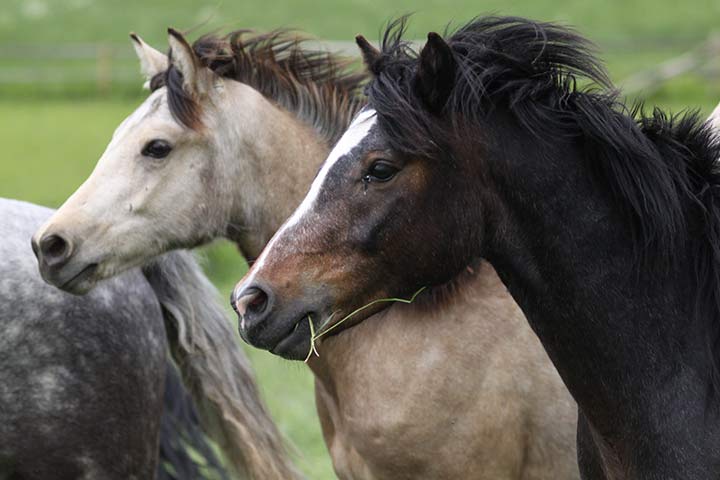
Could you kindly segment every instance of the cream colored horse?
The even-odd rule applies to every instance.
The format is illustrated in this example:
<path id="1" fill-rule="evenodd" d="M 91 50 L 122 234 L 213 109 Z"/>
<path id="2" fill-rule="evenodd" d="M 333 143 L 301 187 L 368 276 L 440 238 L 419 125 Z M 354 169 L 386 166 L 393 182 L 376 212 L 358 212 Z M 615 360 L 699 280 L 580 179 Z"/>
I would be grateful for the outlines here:
<path id="1" fill-rule="evenodd" d="M 254 258 L 301 200 L 317 168 L 361 104 L 356 94 L 362 78 L 342 73 L 345 65 L 332 56 L 303 50 L 297 39 L 286 32 L 231 40 L 204 38 L 191 47 L 173 30 L 169 37 L 173 57 L 168 71 L 168 58 L 134 36 L 134 44 L 153 94 L 118 128 L 91 176 L 34 237 L 44 278 L 63 288 L 82 293 L 97 283 L 172 248 L 196 246 L 221 235 L 235 241 L 245 255 Z M 416 479 L 559 480 L 579 478 L 575 455 L 576 407 L 538 341 L 491 267 L 485 263 L 473 266 L 444 291 L 434 308 L 422 309 L 414 305 L 398 305 L 322 342 L 309 364 L 316 378 L 316 400 L 324 435 L 338 476 L 344 479 Z"/>

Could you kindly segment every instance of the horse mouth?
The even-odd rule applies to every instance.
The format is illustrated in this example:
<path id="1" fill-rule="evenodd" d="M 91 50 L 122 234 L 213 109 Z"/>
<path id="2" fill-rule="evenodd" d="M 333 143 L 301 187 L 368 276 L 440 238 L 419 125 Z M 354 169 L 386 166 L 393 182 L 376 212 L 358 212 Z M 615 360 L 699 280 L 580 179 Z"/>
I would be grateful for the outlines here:
<path id="1" fill-rule="evenodd" d="M 313 314 L 306 314 L 297 320 L 292 328 L 269 352 L 289 360 L 302 360 L 306 358 L 309 349 L 311 345 L 311 332 L 308 318 Z"/>
<path id="2" fill-rule="evenodd" d="M 93 263 L 86 265 L 82 270 L 59 286 L 60 289 L 73 293 L 81 294 L 89 290 L 88 285 L 84 285 L 90 277 L 92 277 L 97 271 L 99 264 L 97 263 Z"/>

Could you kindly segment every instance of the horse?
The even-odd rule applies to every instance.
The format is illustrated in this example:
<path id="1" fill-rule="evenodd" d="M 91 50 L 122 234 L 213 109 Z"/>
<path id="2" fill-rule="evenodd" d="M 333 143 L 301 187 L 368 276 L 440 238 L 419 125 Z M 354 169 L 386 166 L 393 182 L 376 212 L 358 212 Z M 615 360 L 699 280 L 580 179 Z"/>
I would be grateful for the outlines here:
<path id="1" fill-rule="evenodd" d="M 295 325 L 307 324 L 310 315 L 318 333 L 357 311 L 347 322 L 356 322 L 387 305 L 373 301 L 389 297 L 405 298 L 424 286 L 431 292 L 461 275 L 466 266 L 482 258 L 491 263 L 528 320 L 578 404 L 578 460 L 583 479 L 716 479 L 720 462 L 720 432 L 718 391 L 720 240 L 718 145 L 710 124 L 701 122 L 697 113 L 669 116 L 658 109 L 646 115 L 641 107 L 627 108 L 619 99 L 591 43 L 570 28 L 511 17 L 478 17 L 445 37 L 431 31 L 421 51 L 415 54 L 403 40 L 404 18 L 387 28 L 380 51 L 359 36 L 357 42 L 373 79 L 367 87 L 368 105 L 356 117 L 323 165 L 307 196 L 270 242 L 232 295 L 254 342 L 300 352 L 312 347 L 308 333 Z M 416 305 L 436 303 L 432 295 L 420 294 Z M 465 334 L 463 343 L 470 346 L 479 339 Z"/>
<path id="2" fill-rule="evenodd" d="M 167 346 L 161 310 L 149 284 L 138 271 L 128 272 L 81 299 L 52 288 L 40 280 L 28 241 L 34 230 L 50 216 L 51 210 L 23 202 L 0 199 L 0 216 L 5 240 L 0 248 L 4 261 L 0 269 L 0 323 L 3 333 L 0 340 L 0 479 L 69 478 L 151 478 L 168 479 L 197 477 L 203 467 L 217 478 L 228 477 L 199 427 L 194 407 L 175 368 L 165 363 Z M 204 467 L 188 454 L 188 446 L 202 456 Z"/>
<path id="3" fill-rule="evenodd" d="M 238 32 L 227 37 L 203 37 L 190 46 L 181 34 L 170 29 L 171 60 L 133 34 L 132 39 L 151 93 L 141 106 L 122 123 L 89 179 L 33 237 L 40 246 L 59 235 L 66 256 L 57 267 L 42 266 L 48 279 L 60 279 L 97 264 L 82 280 L 85 287 L 172 248 L 194 246 L 219 236 L 229 237 L 245 255 L 254 258 L 300 201 L 318 166 L 363 103 L 357 92 L 367 77 L 348 70 L 345 59 L 303 47 L 303 37 L 288 31 L 253 34 Z M 393 308 L 317 345 L 320 355 L 307 361 L 315 376 L 316 401 L 323 434 L 338 476 L 343 479 L 462 478 L 503 479 L 577 479 L 574 444 L 576 407 L 518 309 L 487 262 L 466 269 L 462 284 L 449 289 L 442 309 Z M 482 340 L 469 348 L 462 340 L 469 331 Z M 446 358 L 468 369 L 447 368 Z"/>
<path id="4" fill-rule="evenodd" d="M 157 258 L 143 266 L 143 280 L 152 291 L 151 301 L 156 303 L 162 314 L 160 325 L 165 324 L 170 351 L 180 370 L 196 407 L 201 426 L 222 449 L 233 474 L 242 478 L 283 479 L 299 478 L 299 474 L 287 454 L 282 437 L 263 404 L 248 361 L 235 340 L 232 326 L 217 298 L 217 292 L 189 252 L 174 252 Z M 176 469 L 176 474 L 194 478 L 197 468 L 181 454 L 189 445 L 208 459 L 209 470 L 223 471 L 214 465 L 212 450 L 204 445 L 197 429 L 183 428 L 182 419 L 191 426 L 196 417 L 195 409 L 178 399 L 182 386 L 170 381 L 165 403 L 171 414 L 163 419 L 162 430 L 165 434 L 161 450 Z M 85 299 L 66 295 L 62 296 L 67 306 L 60 310 L 61 302 L 47 307 L 38 298 L 46 302 L 54 296 L 50 293 L 17 299 L 11 283 L 7 293 L 10 297 L 7 303 L 15 308 L 31 301 L 35 312 L 51 308 L 70 322 L 60 337 L 60 342 L 68 342 L 67 331 L 76 334 L 78 317 L 71 314 Z M 135 320 L 111 324 L 125 341 L 136 341 L 138 336 L 149 337 L 158 323 L 151 311 Z M 110 341 L 117 342 L 107 332 L 106 322 L 117 318 L 109 317 L 104 323 L 92 324 L 96 338 L 87 337 L 86 341 L 98 349 Z M 158 367 L 150 361 L 149 354 L 141 355 L 141 347 L 135 344 L 132 357 L 146 365 L 149 372 L 163 380 L 164 366 Z M 122 312 L 125 299 L 144 292 L 130 290 L 123 296 L 117 287 L 113 298 L 105 291 L 103 297 Z M 84 373 L 89 381 L 105 374 L 103 365 L 88 364 Z M 40 278 L 25 271 L 17 281 L 37 286 Z M 164 341 L 153 345 L 153 355 L 165 355 Z M 48 355 L 56 361 L 61 352 L 48 347 Z M 25 326 L 26 317 L 7 317 L 18 322 L 18 328 Z M 101 407 L 106 401 L 99 397 L 91 400 Z M 24 245 L 32 236 L 31 230 L 22 240 Z M 157 435 L 149 435 L 146 441 L 157 441 Z M 117 369 L 118 375 L 127 375 L 126 369 Z M 11 357 L 19 362 L 24 362 L 24 356 Z M 36 222 L 29 228 L 37 230 L 41 222 Z M 92 315 L 91 303 L 84 316 Z M 89 407 L 83 402 L 78 404 L 84 411 Z M 44 222 L 52 212 L 44 211 Z M 18 250 L 17 258 L 24 258 L 24 253 Z M 101 309 L 96 316 L 108 313 Z M 174 371 L 169 371 L 170 379 L 174 378 Z M 27 253 L 32 259 L 31 250 L 27 248 Z"/>

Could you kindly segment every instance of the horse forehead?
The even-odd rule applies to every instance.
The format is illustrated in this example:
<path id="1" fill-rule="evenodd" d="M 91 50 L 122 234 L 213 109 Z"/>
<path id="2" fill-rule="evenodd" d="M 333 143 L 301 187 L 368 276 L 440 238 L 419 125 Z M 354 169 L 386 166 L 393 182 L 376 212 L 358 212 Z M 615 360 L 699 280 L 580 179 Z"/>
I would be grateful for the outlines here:
<path id="1" fill-rule="evenodd" d="M 376 124 L 376 113 L 374 109 L 367 108 L 360 111 L 351 124 L 332 150 L 326 162 L 330 168 L 340 159 L 348 155 L 366 139 Z"/>
<path id="2" fill-rule="evenodd" d="M 363 160 L 366 154 L 371 151 L 382 149 L 382 135 L 379 127 L 373 118 L 368 124 L 366 131 L 358 132 L 355 143 L 349 147 L 348 151 L 338 157 L 330 168 L 323 184 L 323 195 L 333 193 L 336 187 L 342 188 L 345 179 L 349 176 L 358 175 L 357 171 L 362 165 Z"/>
<path id="3" fill-rule="evenodd" d="M 307 195 L 301 204 L 285 225 L 289 226 L 298 223 L 310 211 L 316 207 L 317 199 L 323 189 L 332 183 L 332 174 L 337 174 L 346 168 L 347 164 L 355 160 L 354 155 L 350 155 L 356 148 L 362 145 L 364 140 L 369 136 L 376 122 L 375 110 L 369 109 L 363 109 L 356 117 L 332 150 L 312 184 Z"/>
<path id="4" fill-rule="evenodd" d="M 113 141 L 123 136 L 124 133 L 140 124 L 148 118 L 160 110 L 161 107 L 166 103 L 165 88 L 163 87 L 154 92 L 130 115 L 117 127 L 113 135 Z"/>

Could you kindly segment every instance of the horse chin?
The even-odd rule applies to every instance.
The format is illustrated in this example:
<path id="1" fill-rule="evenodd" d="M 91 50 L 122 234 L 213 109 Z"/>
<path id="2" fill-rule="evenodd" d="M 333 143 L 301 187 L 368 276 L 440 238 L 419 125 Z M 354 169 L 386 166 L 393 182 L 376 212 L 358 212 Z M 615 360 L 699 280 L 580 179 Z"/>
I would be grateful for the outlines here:
<path id="1" fill-rule="evenodd" d="M 242 328 L 237 329 L 241 338 L 248 344 L 256 348 L 266 350 L 273 354 L 288 360 L 305 360 L 311 347 L 311 331 L 307 320 L 307 316 L 303 315 L 284 327 L 279 328 L 277 324 L 273 326 L 265 325 L 261 328 L 255 328 L 247 330 Z"/>
<path id="2" fill-rule="evenodd" d="M 52 269 L 40 267 L 40 272 L 42 277 L 45 282 L 63 291 L 76 295 L 83 295 L 87 293 L 95 287 L 100 279 L 99 274 L 99 263 L 92 262 L 79 265 L 67 265 L 60 269 Z"/>
<path id="3" fill-rule="evenodd" d="M 93 289 L 97 284 L 99 280 L 97 275 L 98 269 L 98 263 L 92 263 L 83 268 L 79 273 L 62 284 L 58 285 L 58 288 L 75 295 L 84 295 Z"/>
<path id="4" fill-rule="evenodd" d="M 288 360 L 303 360 L 308 357 L 308 353 L 311 347 L 311 334 L 308 322 L 299 320 L 293 330 L 274 347 L 269 352 Z"/>

